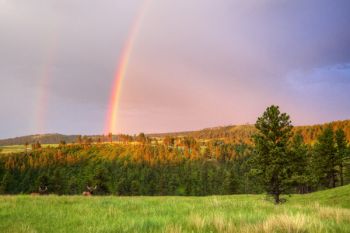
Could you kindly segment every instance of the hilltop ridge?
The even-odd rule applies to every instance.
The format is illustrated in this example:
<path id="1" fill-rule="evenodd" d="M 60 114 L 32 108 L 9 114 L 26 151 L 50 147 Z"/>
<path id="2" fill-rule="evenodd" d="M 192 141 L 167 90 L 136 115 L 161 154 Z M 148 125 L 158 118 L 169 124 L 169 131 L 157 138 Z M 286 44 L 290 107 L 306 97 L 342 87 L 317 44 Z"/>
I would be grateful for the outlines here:
<path id="1" fill-rule="evenodd" d="M 173 137 L 191 137 L 202 140 L 219 139 L 228 140 L 235 143 L 245 142 L 246 143 L 251 143 L 251 136 L 256 132 L 253 124 L 246 124 L 244 125 L 235 125 L 223 126 L 201 129 L 203 130 L 177 132 L 163 133 L 157 133 L 147 134 L 147 136 L 156 138 Z M 38 141 L 43 144 L 57 144 L 63 141 L 70 143 L 74 143 L 80 135 L 65 135 L 56 133 L 56 134 L 41 134 L 4 139 L 0 140 L 0 146 L 17 145 L 21 145 L 27 143 L 34 143 Z M 350 119 L 348 120 L 336 121 L 320 124 L 301 126 L 295 126 L 293 131 L 300 131 L 303 136 L 306 143 L 310 144 L 314 143 L 317 137 L 325 127 L 330 126 L 335 129 L 343 128 L 347 136 L 347 138 L 350 142 Z M 96 139 L 102 135 L 100 135 L 89 135 L 87 136 Z M 115 135 L 113 140 L 118 140 L 120 135 Z"/>

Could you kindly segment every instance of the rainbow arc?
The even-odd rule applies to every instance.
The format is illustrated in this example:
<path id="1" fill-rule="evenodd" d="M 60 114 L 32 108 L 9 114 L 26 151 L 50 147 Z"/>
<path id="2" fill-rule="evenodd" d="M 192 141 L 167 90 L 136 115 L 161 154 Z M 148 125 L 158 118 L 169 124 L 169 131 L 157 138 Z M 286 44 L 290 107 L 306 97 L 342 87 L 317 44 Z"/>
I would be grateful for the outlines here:
<path id="1" fill-rule="evenodd" d="M 127 75 L 127 72 L 133 48 L 144 17 L 146 13 L 147 9 L 150 4 L 151 0 L 145 0 L 142 5 L 137 16 L 132 24 L 129 32 L 119 60 L 115 74 L 111 97 L 110 98 L 107 116 L 107 122 L 105 132 L 106 134 L 110 133 L 117 134 L 117 127 L 118 117 L 120 106 L 120 101 L 122 90 L 123 82 Z"/>

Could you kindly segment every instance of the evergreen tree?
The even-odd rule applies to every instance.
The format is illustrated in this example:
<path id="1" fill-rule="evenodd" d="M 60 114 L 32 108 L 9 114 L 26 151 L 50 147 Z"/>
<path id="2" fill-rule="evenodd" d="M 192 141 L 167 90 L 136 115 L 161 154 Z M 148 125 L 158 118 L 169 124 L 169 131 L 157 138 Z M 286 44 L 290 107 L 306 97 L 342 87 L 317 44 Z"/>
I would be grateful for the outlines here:
<path id="1" fill-rule="evenodd" d="M 298 193 L 302 194 L 308 192 L 308 185 L 310 182 L 310 173 L 308 157 L 308 149 L 304 142 L 303 136 L 302 136 L 300 132 L 297 132 L 293 138 L 291 145 L 290 151 L 291 157 L 291 169 L 293 173 L 291 180 L 292 184 L 297 188 Z"/>
<path id="2" fill-rule="evenodd" d="M 62 169 L 56 169 L 53 174 L 52 177 L 50 184 L 51 182 L 51 191 L 55 193 L 60 195 L 64 193 L 64 181 L 63 177 L 61 173 Z"/>
<path id="3" fill-rule="evenodd" d="M 108 171 L 105 166 L 101 165 L 102 166 L 97 167 L 93 177 L 92 184 L 97 186 L 97 194 L 101 194 L 104 195 L 110 193 L 110 176 L 108 175 Z"/>
<path id="4" fill-rule="evenodd" d="M 120 195 L 128 195 L 129 193 L 129 186 L 126 178 L 123 177 L 118 181 L 117 186 L 117 194 Z"/>
<path id="5" fill-rule="evenodd" d="M 233 169 L 229 171 L 225 171 L 223 184 L 224 190 L 223 194 L 229 194 L 231 195 L 236 193 L 238 188 L 238 181 L 235 176 L 234 170 Z"/>
<path id="6" fill-rule="evenodd" d="M 281 203 L 280 195 L 286 192 L 288 189 L 289 180 L 291 175 L 290 166 L 291 159 L 290 158 L 288 148 L 288 143 L 291 137 L 291 132 L 293 127 L 291 124 L 290 117 L 285 113 L 281 113 L 278 106 L 272 106 L 268 107 L 261 117 L 259 117 L 255 125 L 258 133 L 253 136 L 253 140 L 255 145 L 255 150 L 256 154 L 254 160 L 256 174 L 262 176 L 265 190 L 268 194 L 272 195 L 276 204 Z"/>
<path id="7" fill-rule="evenodd" d="M 12 194 L 13 192 L 11 188 L 12 184 L 13 186 L 14 181 L 13 174 L 12 176 L 11 172 L 6 172 L 3 177 L 0 184 L 0 194 L 5 194 L 9 193 Z"/>
<path id="8" fill-rule="evenodd" d="M 334 137 L 334 130 L 330 127 L 326 127 L 323 131 L 319 137 L 314 149 L 315 149 L 314 154 L 313 165 L 315 174 L 320 184 L 328 188 L 332 187 L 336 187 L 337 176 L 338 172 L 337 168 L 338 162 Z"/>
<path id="9" fill-rule="evenodd" d="M 71 176 L 67 183 L 68 189 L 65 193 L 66 195 L 66 193 L 74 195 L 79 194 L 79 190 L 77 178 L 75 176 Z"/>
<path id="10" fill-rule="evenodd" d="M 148 140 L 147 136 L 143 133 L 140 133 L 137 137 L 137 141 L 141 143 L 141 144 L 145 144 Z"/>
<path id="11" fill-rule="evenodd" d="M 140 185 L 139 181 L 135 180 L 134 179 L 131 183 L 130 190 L 131 188 L 130 192 L 131 190 L 131 195 L 135 196 L 140 194 Z"/>
<path id="12" fill-rule="evenodd" d="M 110 143 L 113 143 L 113 134 L 110 132 L 108 135 L 108 139 Z"/>
<path id="13" fill-rule="evenodd" d="M 347 144 L 348 144 L 345 133 L 343 129 L 338 129 L 335 134 L 336 146 L 336 157 L 339 167 L 340 185 L 343 186 L 344 184 L 344 162 L 346 158 L 347 152 Z"/>

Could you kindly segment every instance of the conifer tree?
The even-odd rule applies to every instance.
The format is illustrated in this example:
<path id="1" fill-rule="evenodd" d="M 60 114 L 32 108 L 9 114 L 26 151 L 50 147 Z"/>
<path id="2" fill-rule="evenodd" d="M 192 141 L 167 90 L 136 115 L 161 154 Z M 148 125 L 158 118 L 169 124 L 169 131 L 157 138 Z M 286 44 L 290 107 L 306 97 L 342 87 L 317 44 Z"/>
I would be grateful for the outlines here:
<path id="1" fill-rule="evenodd" d="M 340 185 L 343 186 L 344 184 L 344 161 L 346 157 L 347 151 L 347 144 L 348 144 L 345 133 L 343 129 L 338 129 L 335 134 L 336 146 L 336 157 L 339 167 Z"/>
<path id="2" fill-rule="evenodd" d="M 337 176 L 338 172 L 337 168 L 338 162 L 336 151 L 334 135 L 334 130 L 330 127 L 326 127 L 323 131 L 319 137 L 314 149 L 315 149 L 314 153 L 313 164 L 315 175 L 317 176 L 319 183 L 328 188 L 336 187 Z"/>
<path id="3" fill-rule="evenodd" d="M 259 117 L 255 125 L 258 133 L 253 136 L 253 140 L 255 145 L 255 150 L 256 154 L 254 160 L 255 171 L 257 175 L 261 175 L 266 192 L 270 195 L 272 195 L 276 204 L 281 203 L 280 195 L 286 192 L 288 189 L 289 180 L 291 176 L 290 165 L 291 160 L 289 155 L 288 144 L 291 137 L 291 132 L 293 127 L 291 124 L 290 117 L 285 113 L 281 113 L 278 106 L 271 105 L 273 106 L 268 107 L 261 117 Z"/>
<path id="4" fill-rule="evenodd" d="M 297 188 L 298 193 L 302 194 L 308 192 L 308 185 L 310 182 L 310 173 L 308 155 L 308 148 L 304 142 L 303 136 L 302 136 L 300 132 L 297 132 L 294 136 L 292 140 L 290 149 L 291 157 L 291 169 L 293 173 L 291 180 L 292 184 Z"/>

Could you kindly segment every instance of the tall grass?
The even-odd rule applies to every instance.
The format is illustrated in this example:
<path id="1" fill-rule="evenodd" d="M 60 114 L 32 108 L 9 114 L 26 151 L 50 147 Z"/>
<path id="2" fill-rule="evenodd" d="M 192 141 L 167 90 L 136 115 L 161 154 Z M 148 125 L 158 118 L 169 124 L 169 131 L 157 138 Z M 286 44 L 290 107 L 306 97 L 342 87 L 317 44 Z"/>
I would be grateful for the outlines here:
<path id="1" fill-rule="evenodd" d="M 325 201 L 320 205 L 311 195 L 291 197 L 287 204 L 277 206 L 265 200 L 264 196 L 256 195 L 239 195 L 235 196 L 189 197 L 119 197 L 43 196 L 38 197 L 26 196 L 0 196 L 0 232 L 8 233 L 19 232 L 141 232 L 165 232 L 169 233 L 188 232 L 251 232 L 255 233 L 286 232 L 350 232 L 350 210 L 329 202 L 333 205 L 328 207 Z M 343 199 L 344 205 L 348 205 L 349 199 Z M 350 187 L 347 188 L 338 192 L 350 191 Z M 325 196 L 330 195 L 326 191 Z"/>

